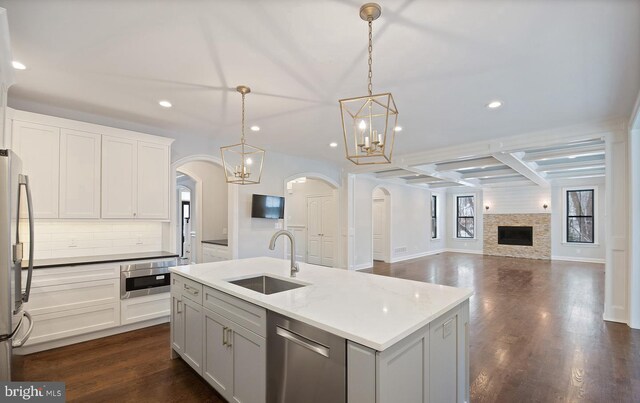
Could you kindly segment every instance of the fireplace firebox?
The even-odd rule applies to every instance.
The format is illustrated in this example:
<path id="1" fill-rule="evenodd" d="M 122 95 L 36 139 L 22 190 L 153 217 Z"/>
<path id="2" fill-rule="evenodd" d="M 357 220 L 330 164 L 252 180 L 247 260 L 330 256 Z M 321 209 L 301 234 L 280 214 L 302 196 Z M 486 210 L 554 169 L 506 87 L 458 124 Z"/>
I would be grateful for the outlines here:
<path id="1" fill-rule="evenodd" d="M 498 226 L 498 244 L 509 245 L 533 246 L 533 226 Z"/>

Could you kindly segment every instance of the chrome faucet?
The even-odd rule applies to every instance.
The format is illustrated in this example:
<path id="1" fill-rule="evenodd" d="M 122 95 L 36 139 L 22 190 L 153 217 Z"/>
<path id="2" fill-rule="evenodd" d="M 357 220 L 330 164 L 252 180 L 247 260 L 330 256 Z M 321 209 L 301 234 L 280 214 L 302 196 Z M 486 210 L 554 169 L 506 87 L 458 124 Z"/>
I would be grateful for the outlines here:
<path id="1" fill-rule="evenodd" d="M 299 272 L 299 267 L 295 260 L 296 251 L 295 244 L 295 239 L 292 233 L 288 231 L 284 230 L 280 230 L 273 235 L 270 241 L 269 248 L 270 250 L 274 250 L 276 241 L 279 236 L 283 235 L 287 236 L 290 240 L 291 244 L 291 271 L 290 276 L 295 277 L 297 272 Z"/>

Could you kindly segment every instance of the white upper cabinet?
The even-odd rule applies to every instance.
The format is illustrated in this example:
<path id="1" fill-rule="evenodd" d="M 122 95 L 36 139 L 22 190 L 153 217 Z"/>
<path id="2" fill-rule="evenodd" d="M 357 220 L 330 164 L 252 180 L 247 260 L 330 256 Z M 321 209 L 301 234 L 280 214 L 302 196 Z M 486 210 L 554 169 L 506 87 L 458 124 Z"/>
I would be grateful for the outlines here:
<path id="1" fill-rule="evenodd" d="M 137 158 L 137 141 L 125 138 L 106 136 L 102 137 L 102 218 L 116 218 L 131 219 L 137 216 L 136 206 Z"/>
<path id="2" fill-rule="evenodd" d="M 24 173 L 29 175 L 34 202 L 34 218 L 124 219 L 169 220 L 169 176 L 171 139 L 77 121 L 10 109 L 8 116 L 12 125 L 11 135 L 12 147 L 22 160 Z"/>
<path id="3" fill-rule="evenodd" d="M 169 151 L 168 146 L 143 142 L 138 142 L 137 153 L 137 218 L 144 219 L 169 219 Z"/>
<path id="4" fill-rule="evenodd" d="M 21 159 L 23 166 L 23 173 L 29 176 L 32 193 L 35 218 L 58 218 L 59 174 L 60 148 L 60 130 L 56 127 L 14 120 L 12 130 L 12 148 Z"/>
<path id="5" fill-rule="evenodd" d="M 103 136 L 102 141 L 102 218 L 129 218 L 165 220 L 169 219 L 169 149 L 167 145 L 150 143 L 118 137 Z"/>
<path id="6" fill-rule="evenodd" d="M 101 188 L 101 135 L 97 134 L 66 129 L 61 129 L 60 136 L 60 183 L 59 218 L 100 218 Z"/>

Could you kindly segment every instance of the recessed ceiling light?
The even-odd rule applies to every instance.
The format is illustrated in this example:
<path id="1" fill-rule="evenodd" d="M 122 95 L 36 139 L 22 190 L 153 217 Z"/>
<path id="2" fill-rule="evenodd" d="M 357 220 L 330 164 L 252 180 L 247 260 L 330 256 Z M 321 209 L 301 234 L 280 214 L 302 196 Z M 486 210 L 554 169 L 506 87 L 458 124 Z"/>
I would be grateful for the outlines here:
<path id="1" fill-rule="evenodd" d="M 494 100 L 487 104 L 486 107 L 490 109 L 495 109 L 499 108 L 503 105 L 502 101 L 496 100 Z"/>
<path id="2" fill-rule="evenodd" d="M 26 68 L 26 66 L 22 63 L 18 61 L 14 60 L 13 62 L 12 60 L 12 65 L 14 69 L 21 70 L 25 70 Z"/>
<path id="3" fill-rule="evenodd" d="M 402 127 L 400 126 L 396 126 L 394 129 L 394 131 L 398 132 L 402 131 Z"/>
<path id="4" fill-rule="evenodd" d="M 159 100 L 159 105 L 165 108 L 169 108 L 172 107 L 172 103 L 166 100 L 161 100 L 160 102 Z"/>
<path id="5" fill-rule="evenodd" d="M 250 130 L 251 130 L 255 132 L 260 131 L 260 127 L 256 125 L 252 126 L 251 125 Z"/>
<path id="6" fill-rule="evenodd" d="M 333 148 L 334 148 L 338 146 L 339 145 L 335 142 L 332 142 L 328 145 Z"/>

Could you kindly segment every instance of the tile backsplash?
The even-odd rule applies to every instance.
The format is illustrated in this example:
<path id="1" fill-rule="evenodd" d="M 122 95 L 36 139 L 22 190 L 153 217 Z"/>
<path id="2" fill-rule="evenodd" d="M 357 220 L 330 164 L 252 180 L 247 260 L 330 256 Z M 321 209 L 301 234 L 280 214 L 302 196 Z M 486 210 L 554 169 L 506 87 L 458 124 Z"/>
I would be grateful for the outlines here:
<path id="1" fill-rule="evenodd" d="M 158 251 L 162 250 L 162 223 L 151 221 L 121 221 L 101 220 L 97 221 L 55 220 L 35 220 L 34 230 L 35 250 L 35 259 L 41 259 L 114 254 Z M 21 240 L 29 242 L 28 225 L 21 225 Z M 25 252 L 28 251 L 29 244 L 25 243 Z"/>

